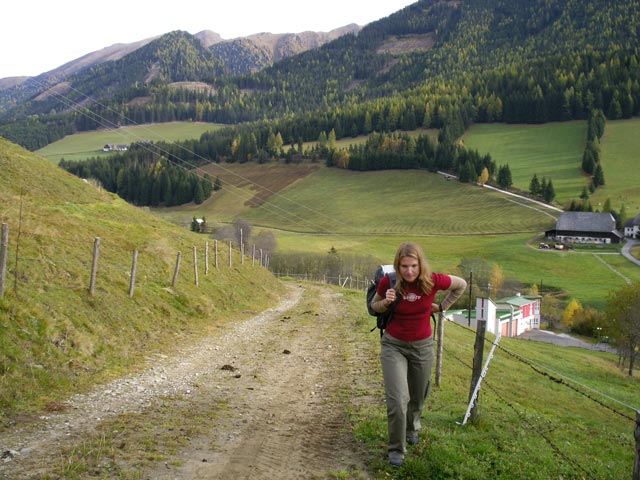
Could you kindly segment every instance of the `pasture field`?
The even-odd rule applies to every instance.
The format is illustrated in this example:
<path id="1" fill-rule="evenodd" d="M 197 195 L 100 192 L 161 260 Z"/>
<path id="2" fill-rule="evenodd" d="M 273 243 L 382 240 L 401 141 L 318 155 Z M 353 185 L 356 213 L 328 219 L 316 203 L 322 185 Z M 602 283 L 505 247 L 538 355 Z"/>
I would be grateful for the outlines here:
<path id="1" fill-rule="evenodd" d="M 79 133 L 65 137 L 35 152 L 38 155 L 58 164 L 61 159 L 70 160 L 83 160 L 92 157 L 113 155 L 113 153 L 101 151 L 105 144 L 129 144 L 138 141 L 165 141 L 170 142 L 188 139 L 199 138 L 202 133 L 216 129 L 222 128 L 223 125 L 200 122 L 169 122 L 171 123 L 150 124 L 130 126 Z"/>
<path id="2" fill-rule="evenodd" d="M 402 170 L 367 172 L 355 172 L 330 168 L 322 168 L 313 174 L 300 179 L 290 186 L 269 198 L 269 202 L 246 212 L 244 217 L 257 224 L 286 230 L 324 234 L 405 235 L 479 235 L 524 232 L 538 232 L 554 225 L 556 212 L 550 213 L 541 208 L 537 210 L 526 208 L 505 198 L 502 194 L 485 190 L 478 186 L 449 181 L 442 176 L 419 170 Z"/>
<path id="3" fill-rule="evenodd" d="M 544 178 L 551 179 L 556 193 L 555 203 L 560 206 L 570 199 L 578 199 L 584 187 L 589 185 L 589 178 L 581 172 L 581 162 L 586 140 L 586 121 L 573 121 L 569 122 L 553 123 L 537 125 L 475 124 L 462 136 L 466 148 L 476 150 L 483 155 L 489 153 L 497 166 L 509 164 L 514 186 L 528 192 L 530 181 L 535 173 L 540 181 Z"/>
<path id="4" fill-rule="evenodd" d="M 628 219 L 640 213 L 640 154 L 640 117 L 628 120 L 614 121 L 607 121 L 604 135 L 601 142 L 601 158 L 606 184 L 595 191 L 591 198 L 594 207 L 603 204 L 609 198 L 613 209 L 620 211 L 621 206 L 625 205 Z"/>
<path id="5" fill-rule="evenodd" d="M 333 247 L 339 252 L 374 256 L 384 263 L 390 262 L 399 241 L 414 240 L 423 246 L 433 268 L 454 273 L 464 258 L 480 258 L 501 267 L 506 280 L 514 279 L 526 286 L 541 284 L 565 291 L 565 298 L 575 297 L 585 306 L 604 308 L 609 291 L 623 286 L 626 278 L 640 282 L 640 269 L 612 250 L 561 251 L 537 249 L 543 231 L 553 226 L 557 212 L 544 210 L 533 204 L 515 203 L 511 197 L 475 186 L 446 180 L 442 176 L 423 171 L 353 172 L 314 165 L 276 165 L 229 164 L 208 167 L 214 169 L 222 167 L 223 189 L 202 205 L 156 210 L 158 214 L 176 223 L 188 226 L 193 216 L 205 216 L 211 225 L 229 222 L 238 217 L 248 220 L 256 230 L 268 229 L 276 236 L 278 252 L 309 253 L 326 253 Z M 258 208 L 249 208 L 258 198 L 262 202 Z"/>

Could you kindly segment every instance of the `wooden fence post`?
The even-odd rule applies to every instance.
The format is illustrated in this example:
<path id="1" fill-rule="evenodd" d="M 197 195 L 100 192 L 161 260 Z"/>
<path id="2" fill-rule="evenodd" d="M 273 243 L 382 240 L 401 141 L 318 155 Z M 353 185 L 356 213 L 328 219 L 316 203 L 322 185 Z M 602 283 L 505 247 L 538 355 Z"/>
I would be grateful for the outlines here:
<path id="1" fill-rule="evenodd" d="M 99 250 L 100 238 L 95 236 L 94 242 L 92 262 L 90 281 L 89 292 L 92 297 L 94 295 L 95 287 L 95 283 L 97 271 L 98 258 L 99 254 Z"/>
<path id="2" fill-rule="evenodd" d="M 180 264 L 181 258 L 181 251 L 177 253 L 176 263 L 174 269 L 173 277 L 172 278 L 171 287 L 174 287 L 176 282 Z"/>
<path id="3" fill-rule="evenodd" d="M 197 263 L 197 250 L 195 244 L 193 247 L 193 261 L 194 277 L 194 281 L 196 286 L 199 286 L 198 272 Z"/>
<path id="4" fill-rule="evenodd" d="M 474 352 L 472 376 L 469 397 L 469 401 L 473 401 L 472 400 L 476 386 L 480 379 L 482 371 L 482 365 L 486 328 L 486 320 L 478 320 L 474 348 Z M 470 418 L 472 421 L 476 420 L 478 414 L 479 392 L 477 392 L 470 414 Z"/>
<path id="5" fill-rule="evenodd" d="M 208 275 L 208 267 L 209 259 L 208 261 L 209 255 L 209 243 L 207 240 L 205 243 L 205 276 Z"/>
<path id="6" fill-rule="evenodd" d="M 0 298 L 2 298 L 4 294 L 5 287 L 6 271 L 7 258 L 8 246 L 8 235 L 9 229 L 8 224 L 4 223 L 3 222 L 2 227 L 0 246 Z"/>
<path id="7" fill-rule="evenodd" d="M 635 442 L 635 456 L 634 469 L 633 473 L 632 480 L 640 480 L 640 409 L 636 413 L 636 423 L 634 432 Z"/>
<path id="8" fill-rule="evenodd" d="M 436 357 L 435 382 L 436 386 L 440 386 L 441 380 L 442 361 L 443 351 L 444 320 L 444 316 L 442 312 L 438 312 L 438 317 L 436 331 L 436 340 L 437 344 Z"/>
<path id="9" fill-rule="evenodd" d="M 252 246 L 252 267 L 255 266 L 255 257 L 256 247 L 254 243 Z"/>
<path id="10" fill-rule="evenodd" d="M 129 296 L 132 297 L 134 292 L 135 279 L 137 267 L 138 250 L 134 248 L 133 254 L 131 271 L 130 276 L 129 292 Z"/>

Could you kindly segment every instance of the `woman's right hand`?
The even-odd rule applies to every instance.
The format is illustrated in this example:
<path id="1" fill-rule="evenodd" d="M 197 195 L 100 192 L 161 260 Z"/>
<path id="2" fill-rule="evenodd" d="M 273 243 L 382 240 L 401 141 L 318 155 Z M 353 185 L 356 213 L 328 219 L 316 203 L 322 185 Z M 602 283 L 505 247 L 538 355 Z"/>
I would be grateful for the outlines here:
<path id="1" fill-rule="evenodd" d="M 393 303 L 396 299 L 396 291 L 393 289 L 388 289 L 386 292 L 385 296 L 386 304 L 387 307 Z"/>

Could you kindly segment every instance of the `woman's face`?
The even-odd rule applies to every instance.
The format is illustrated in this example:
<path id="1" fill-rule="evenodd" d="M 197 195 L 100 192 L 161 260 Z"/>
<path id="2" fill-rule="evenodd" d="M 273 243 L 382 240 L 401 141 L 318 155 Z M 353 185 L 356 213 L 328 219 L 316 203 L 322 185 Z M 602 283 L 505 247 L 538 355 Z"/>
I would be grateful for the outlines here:
<path id="1" fill-rule="evenodd" d="M 420 268 L 418 259 L 409 256 L 405 256 L 400 258 L 399 266 L 400 268 L 400 274 L 403 279 L 408 282 L 414 282 L 418 277 L 420 273 Z"/>

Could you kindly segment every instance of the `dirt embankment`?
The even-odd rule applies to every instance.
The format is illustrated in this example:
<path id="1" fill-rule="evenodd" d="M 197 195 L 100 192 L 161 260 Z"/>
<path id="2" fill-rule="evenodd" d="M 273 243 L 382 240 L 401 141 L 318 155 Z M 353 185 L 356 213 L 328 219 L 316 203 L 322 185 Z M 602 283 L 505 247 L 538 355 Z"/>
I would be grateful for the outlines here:
<path id="1" fill-rule="evenodd" d="M 350 332 L 354 322 L 341 318 L 340 294 L 322 287 L 292 286 L 290 293 L 279 306 L 254 317 L 229 324 L 223 333 L 190 346 L 174 357 L 155 356 L 146 370 L 98 388 L 90 394 L 71 397 L 62 411 L 44 418 L 34 425 L 0 431 L 0 446 L 4 458 L 0 462 L 0 478 L 64 478 L 64 467 L 76 462 L 77 478 L 120 478 L 128 472 L 145 479 L 296 479 L 331 478 L 331 472 L 341 472 L 349 478 L 368 478 L 363 454 L 354 440 L 346 413 L 350 399 L 346 389 L 353 385 L 360 360 Z M 175 441 L 168 448 L 166 440 L 168 430 L 175 431 Z M 133 426 L 136 422 L 143 427 L 139 436 Z"/>

